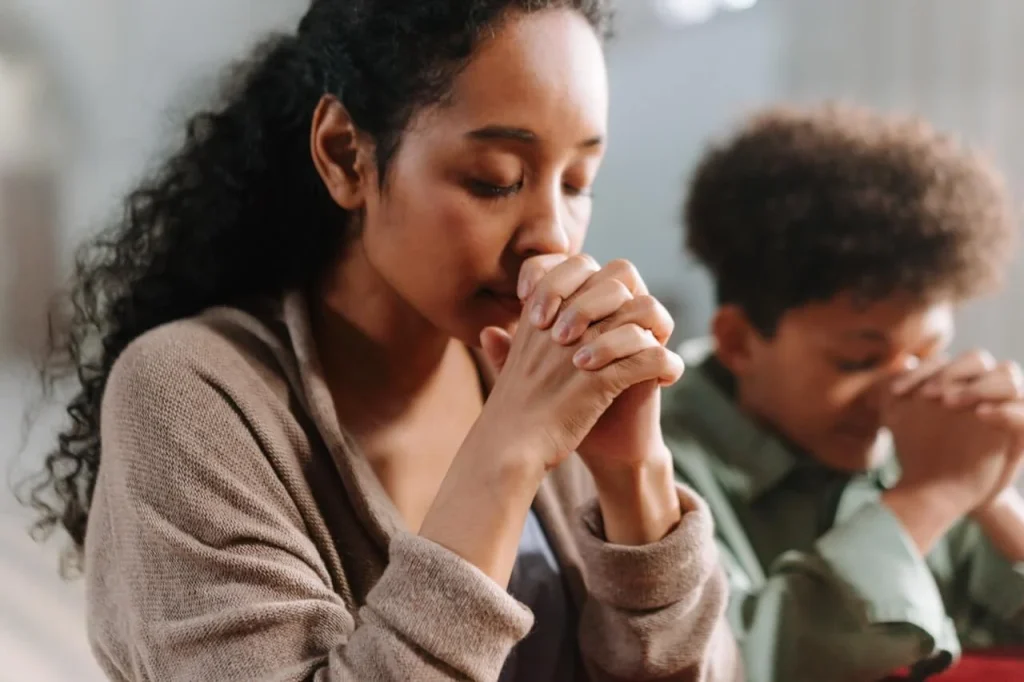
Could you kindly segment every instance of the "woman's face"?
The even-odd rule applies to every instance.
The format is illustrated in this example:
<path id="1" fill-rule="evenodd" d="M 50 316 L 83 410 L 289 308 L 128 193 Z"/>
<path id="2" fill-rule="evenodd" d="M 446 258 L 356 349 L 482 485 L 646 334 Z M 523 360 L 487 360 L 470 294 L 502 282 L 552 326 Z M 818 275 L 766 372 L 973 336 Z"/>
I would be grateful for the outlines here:
<path id="1" fill-rule="evenodd" d="M 566 9 L 511 16 L 494 36 L 484 42 L 471 62 L 455 81 L 451 99 L 415 115 L 388 170 L 386 188 L 368 187 L 357 250 L 381 282 L 432 326 L 474 345 L 482 328 L 492 325 L 508 328 L 519 318 L 516 280 L 522 261 L 537 254 L 576 253 L 580 251 L 592 210 L 590 192 L 604 153 L 608 103 L 607 79 L 601 44 L 584 17 Z"/>

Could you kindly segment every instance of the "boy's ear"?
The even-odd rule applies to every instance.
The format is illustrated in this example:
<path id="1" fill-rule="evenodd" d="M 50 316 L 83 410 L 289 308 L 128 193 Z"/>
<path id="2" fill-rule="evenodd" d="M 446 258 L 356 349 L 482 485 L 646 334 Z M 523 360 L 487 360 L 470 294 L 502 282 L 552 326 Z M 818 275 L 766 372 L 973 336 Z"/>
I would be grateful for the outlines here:
<path id="1" fill-rule="evenodd" d="M 719 307 L 713 318 L 711 328 L 715 343 L 717 358 L 732 374 L 739 377 L 745 375 L 750 369 L 753 344 L 760 335 L 743 310 L 738 306 L 729 304 Z"/>

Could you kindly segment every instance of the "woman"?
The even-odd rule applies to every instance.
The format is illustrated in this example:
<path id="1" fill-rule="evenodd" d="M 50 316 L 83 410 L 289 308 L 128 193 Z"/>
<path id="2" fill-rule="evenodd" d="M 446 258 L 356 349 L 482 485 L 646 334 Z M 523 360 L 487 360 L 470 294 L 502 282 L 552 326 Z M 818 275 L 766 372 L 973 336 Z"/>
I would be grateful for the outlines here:
<path id="1" fill-rule="evenodd" d="M 193 118 L 185 144 L 157 176 L 130 195 L 122 223 L 86 249 L 79 265 L 70 351 L 83 388 L 68 409 L 74 421 L 47 462 L 52 484 L 63 501 L 46 520 L 61 523 L 84 553 L 90 635 L 104 671 L 115 680 L 715 680 L 736 678 L 732 644 L 720 618 L 725 598 L 706 510 L 690 491 L 676 488 L 658 422 L 658 386 L 678 379 L 681 361 L 663 348 L 672 323 L 626 262 L 600 268 L 579 253 L 590 212 L 589 193 L 604 147 L 608 92 L 600 44 L 608 10 L 597 0 L 315 0 L 294 35 L 280 37 L 254 59 L 221 108 Z"/>

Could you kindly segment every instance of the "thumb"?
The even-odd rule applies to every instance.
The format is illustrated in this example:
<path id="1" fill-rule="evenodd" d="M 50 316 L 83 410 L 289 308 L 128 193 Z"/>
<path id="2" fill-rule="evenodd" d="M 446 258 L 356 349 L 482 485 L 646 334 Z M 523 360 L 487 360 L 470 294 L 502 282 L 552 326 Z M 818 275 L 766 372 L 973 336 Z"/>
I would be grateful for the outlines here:
<path id="1" fill-rule="evenodd" d="M 492 365 L 496 372 L 500 373 L 508 357 L 511 347 L 511 337 L 508 332 L 503 329 L 496 327 L 487 327 L 481 332 L 480 337 L 481 347 L 488 362 Z"/>

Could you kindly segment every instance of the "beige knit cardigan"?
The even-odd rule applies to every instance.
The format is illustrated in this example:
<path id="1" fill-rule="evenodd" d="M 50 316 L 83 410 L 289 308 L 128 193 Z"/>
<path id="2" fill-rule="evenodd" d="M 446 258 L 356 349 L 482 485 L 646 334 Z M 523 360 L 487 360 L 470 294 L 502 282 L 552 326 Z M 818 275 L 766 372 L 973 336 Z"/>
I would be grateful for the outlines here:
<path id="1" fill-rule="evenodd" d="M 160 682 L 283 681 L 408 682 L 496 679 L 510 650 L 531 630 L 532 613 L 476 568 L 440 546 L 408 532 L 368 464 L 339 423 L 317 359 L 304 298 L 295 294 L 259 311 L 222 307 L 148 333 L 127 348 L 111 373 L 102 410 L 102 458 L 86 540 L 87 621 L 94 652 L 110 679 Z M 709 511 L 689 489 L 678 490 L 687 511 L 680 526 L 661 542 L 645 547 L 617 547 L 602 541 L 601 520 L 588 471 L 575 456 L 544 480 L 534 506 L 560 563 L 579 619 L 580 680 L 671 680 L 734 681 L 740 678 L 738 656 L 722 616 L 727 595 L 716 554 Z"/>

